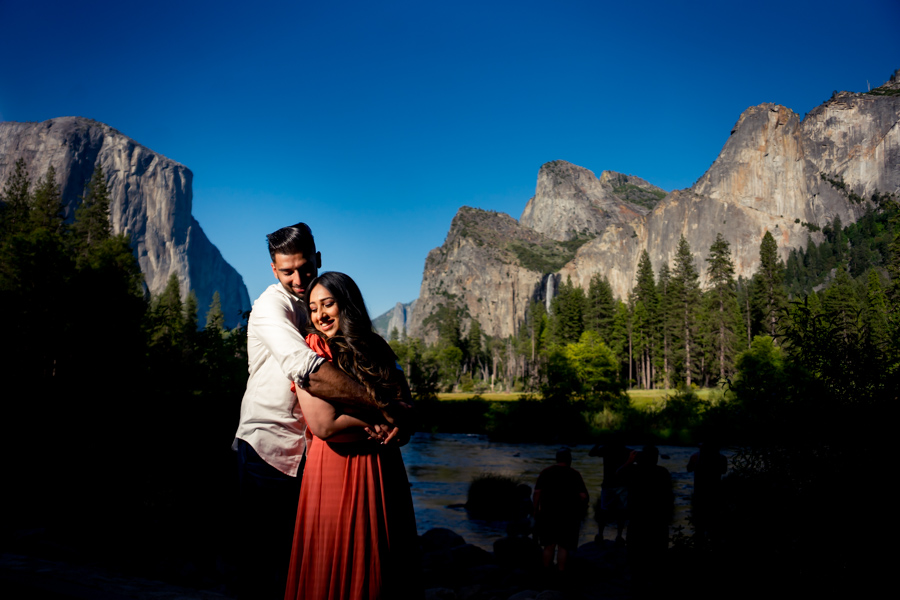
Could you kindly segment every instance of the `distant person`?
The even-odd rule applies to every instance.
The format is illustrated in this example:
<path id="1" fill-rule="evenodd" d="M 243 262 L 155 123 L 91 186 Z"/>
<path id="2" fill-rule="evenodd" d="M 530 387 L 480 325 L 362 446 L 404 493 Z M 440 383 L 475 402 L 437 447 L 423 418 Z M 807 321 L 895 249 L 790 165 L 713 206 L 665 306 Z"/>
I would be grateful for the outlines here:
<path id="1" fill-rule="evenodd" d="M 639 587 L 651 584 L 659 573 L 668 547 L 668 529 L 672 516 L 674 501 L 671 477 L 667 469 L 658 465 L 659 451 L 654 445 L 646 445 L 641 452 L 633 452 L 624 466 L 620 468 L 619 474 L 628 490 L 628 510 L 629 518 L 627 542 L 628 560 L 632 566 L 635 584 Z"/>
<path id="2" fill-rule="evenodd" d="M 686 471 L 694 473 L 694 490 L 692 496 L 692 504 L 691 517 L 696 535 L 702 539 L 708 537 L 716 538 L 720 511 L 721 497 L 721 478 L 727 471 L 728 466 L 726 457 L 721 453 L 718 445 L 707 441 L 700 444 L 699 450 L 690 457 Z"/>
<path id="3" fill-rule="evenodd" d="M 297 398 L 291 390 L 291 381 L 321 397 L 359 409 L 372 407 L 366 390 L 308 347 L 301 332 L 306 322 L 302 297 L 321 264 L 321 254 L 317 251 L 311 230 L 305 223 L 298 223 L 267 235 L 272 270 L 277 282 L 266 289 L 255 302 L 249 318 L 247 340 L 249 375 L 241 406 L 239 423 L 232 446 L 237 452 L 240 512 L 235 530 L 238 543 L 238 597 L 251 599 L 283 598 L 289 561 L 306 447 L 306 424 L 297 408 Z"/>
<path id="4" fill-rule="evenodd" d="M 589 456 L 603 458 L 603 480 L 601 486 L 600 506 L 596 516 L 599 528 L 599 540 L 603 540 L 603 534 L 606 524 L 614 521 L 616 525 L 616 531 L 615 544 L 624 546 L 623 532 L 627 516 L 627 488 L 617 472 L 629 459 L 631 451 L 622 441 L 619 435 L 612 435 L 605 445 L 596 444 L 589 452 Z"/>
<path id="5" fill-rule="evenodd" d="M 582 477 L 579 472 L 571 467 L 572 459 L 571 452 L 567 447 L 556 452 L 556 464 L 546 468 L 540 474 L 534 489 L 533 500 L 536 528 L 540 544 L 543 548 L 543 566 L 548 569 L 552 566 L 555 553 L 557 560 L 557 570 L 561 572 L 565 571 L 568 555 L 577 548 L 580 525 L 588 504 L 589 496 Z"/>

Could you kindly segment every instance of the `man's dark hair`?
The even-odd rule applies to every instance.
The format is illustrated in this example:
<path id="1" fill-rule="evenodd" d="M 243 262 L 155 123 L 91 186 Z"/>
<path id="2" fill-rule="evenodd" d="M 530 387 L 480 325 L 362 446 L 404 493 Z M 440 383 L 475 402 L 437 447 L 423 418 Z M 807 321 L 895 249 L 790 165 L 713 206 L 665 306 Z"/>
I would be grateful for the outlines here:
<path id="1" fill-rule="evenodd" d="M 568 447 L 564 447 L 557 451 L 556 455 L 556 459 L 557 463 L 560 463 L 570 465 L 572 461 L 572 456 L 571 451 Z"/>
<path id="2" fill-rule="evenodd" d="M 273 263 L 277 254 L 291 255 L 296 254 L 302 254 L 306 260 L 315 260 L 316 248 L 314 238 L 310 228 L 304 223 L 300 222 L 294 225 L 282 228 L 266 236 L 267 237 L 270 256 Z"/>

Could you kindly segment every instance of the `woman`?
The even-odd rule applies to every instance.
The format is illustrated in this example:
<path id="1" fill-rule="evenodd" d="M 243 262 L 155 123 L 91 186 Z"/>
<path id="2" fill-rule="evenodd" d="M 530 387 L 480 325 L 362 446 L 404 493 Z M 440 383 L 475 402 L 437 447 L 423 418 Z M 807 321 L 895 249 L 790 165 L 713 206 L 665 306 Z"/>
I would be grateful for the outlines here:
<path id="1" fill-rule="evenodd" d="M 357 416 L 339 413 L 334 406 L 301 390 L 297 396 L 310 433 L 294 537 L 294 543 L 285 599 L 292 600 L 405 598 L 416 594 L 419 586 L 415 567 L 416 526 L 408 481 L 398 445 L 369 440 L 367 421 Z M 312 348 L 366 387 L 375 406 L 382 408 L 393 402 L 409 401 L 409 389 L 390 346 L 374 332 L 359 289 L 350 277 L 341 273 L 328 272 L 309 283 L 305 296 L 310 331 L 306 338 Z"/>

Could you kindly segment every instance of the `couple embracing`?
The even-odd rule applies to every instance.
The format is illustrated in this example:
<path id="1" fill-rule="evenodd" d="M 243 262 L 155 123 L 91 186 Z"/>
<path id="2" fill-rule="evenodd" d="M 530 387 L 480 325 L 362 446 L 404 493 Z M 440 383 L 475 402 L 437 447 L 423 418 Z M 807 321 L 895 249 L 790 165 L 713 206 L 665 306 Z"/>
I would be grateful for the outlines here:
<path id="1" fill-rule="evenodd" d="M 308 225 L 299 223 L 267 235 L 273 273 L 279 282 L 267 288 L 254 304 L 248 323 L 249 377 L 233 447 L 237 451 L 240 494 L 238 593 L 241 598 L 344 599 L 408 598 L 421 595 L 416 562 L 416 527 L 409 485 L 397 440 L 410 432 L 394 425 L 396 417 L 409 406 L 409 389 L 390 346 L 374 331 L 359 289 L 349 276 L 333 272 L 318 274 L 322 259 Z"/>

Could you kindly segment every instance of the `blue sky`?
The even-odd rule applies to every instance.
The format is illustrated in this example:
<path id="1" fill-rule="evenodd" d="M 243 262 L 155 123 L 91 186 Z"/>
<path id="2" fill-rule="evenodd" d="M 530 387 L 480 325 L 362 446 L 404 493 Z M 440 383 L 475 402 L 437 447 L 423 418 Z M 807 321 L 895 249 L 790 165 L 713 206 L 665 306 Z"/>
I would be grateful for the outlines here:
<path id="1" fill-rule="evenodd" d="M 0 120 L 33 121 L 72 115 L 97 119 L 194 171 L 193 214 L 227 261 L 242 274 L 253 299 L 273 280 L 265 247 L 265 233 L 303 219 L 313 227 L 326 270 L 342 270 L 358 280 L 373 316 L 418 296 L 426 254 L 443 243 L 453 215 L 463 204 L 519 216 L 534 188 L 540 164 L 560 158 L 598 172 L 609 169 L 640 176 L 667 190 L 689 187 L 712 164 L 743 109 L 764 102 L 782 103 L 802 115 L 827 99 L 834 90 L 864 91 L 885 82 L 900 65 L 900 1 L 842 2 L 658 2 L 606 3 L 595 1 L 421 2 L 140 2 L 0 0 Z"/>

